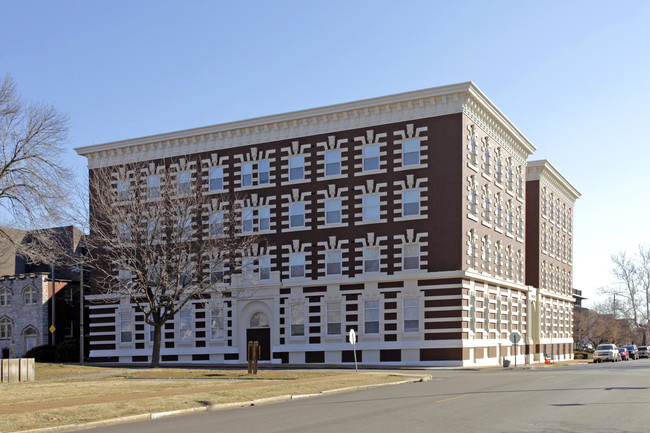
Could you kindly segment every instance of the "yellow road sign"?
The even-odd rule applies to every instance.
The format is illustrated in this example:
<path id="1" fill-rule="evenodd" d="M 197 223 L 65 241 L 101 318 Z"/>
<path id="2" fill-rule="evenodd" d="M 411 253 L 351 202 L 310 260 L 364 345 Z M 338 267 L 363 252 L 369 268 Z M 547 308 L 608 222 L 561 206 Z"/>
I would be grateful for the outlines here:
<path id="1" fill-rule="evenodd" d="M 52 333 L 54 333 L 56 328 L 55 329 L 54 325 L 52 325 L 49 327 L 49 331 Z"/>

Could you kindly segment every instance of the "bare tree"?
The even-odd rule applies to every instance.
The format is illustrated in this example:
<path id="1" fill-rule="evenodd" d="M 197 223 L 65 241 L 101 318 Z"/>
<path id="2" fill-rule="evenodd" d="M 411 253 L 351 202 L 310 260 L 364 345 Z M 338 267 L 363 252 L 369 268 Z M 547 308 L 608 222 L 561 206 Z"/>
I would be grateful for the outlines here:
<path id="1" fill-rule="evenodd" d="M 68 117 L 52 106 L 40 104 L 26 104 L 19 95 L 15 83 L 8 74 L 0 83 L 0 144 L 2 148 L 2 160 L 0 164 L 0 206 L 10 217 L 12 221 L 5 221 L 5 226 L 10 225 L 22 228 L 49 225 L 61 215 L 66 206 L 68 196 L 67 189 L 71 182 L 71 172 L 62 164 L 63 144 L 67 141 L 68 127 Z M 12 241 L 5 228 L 0 227 L 0 237 Z M 46 223 L 41 223 L 41 218 L 46 218 Z"/>
<path id="2" fill-rule="evenodd" d="M 648 345 L 648 334 L 650 331 L 650 249 L 649 249 L 640 245 L 638 255 L 639 255 L 638 274 L 641 292 L 645 297 L 645 316 L 643 321 L 644 329 L 642 340 L 643 345 Z"/>
<path id="3" fill-rule="evenodd" d="M 91 170 L 90 180 L 90 231 L 89 244 L 92 261 L 94 286 L 109 296 L 128 296 L 136 311 L 144 314 L 144 322 L 153 327 L 153 347 L 151 365 L 156 367 L 160 361 L 161 331 L 165 323 L 174 317 L 190 300 L 222 292 L 230 278 L 240 278 L 251 270 L 257 238 L 242 226 L 242 207 L 239 199 L 229 194 L 215 195 L 206 194 L 199 179 L 190 180 L 190 170 L 179 170 L 178 165 L 192 164 L 184 157 L 157 167 L 147 164 L 135 164 Z"/>
<path id="4" fill-rule="evenodd" d="M 647 336 L 650 314 L 650 250 L 640 246 L 637 253 L 631 255 L 626 252 L 620 252 L 612 257 L 612 273 L 614 280 L 612 285 L 599 289 L 600 293 L 612 296 L 612 300 L 615 300 L 613 307 L 613 314 L 622 316 L 629 321 L 633 335 L 640 334 L 643 345 L 647 343 Z"/>

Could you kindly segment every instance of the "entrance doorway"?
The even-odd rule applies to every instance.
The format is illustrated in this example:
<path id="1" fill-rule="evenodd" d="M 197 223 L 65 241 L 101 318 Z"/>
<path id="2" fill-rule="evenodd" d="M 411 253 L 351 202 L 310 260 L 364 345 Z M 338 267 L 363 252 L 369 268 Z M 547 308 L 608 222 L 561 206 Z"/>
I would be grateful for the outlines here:
<path id="1" fill-rule="evenodd" d="M 246 332 L 246 342 L 251 341 L 258 341 L 260 346 L 260 361 L 271 361 L 271 342 L 269 322 L 268 317 L 262 312 L 259 311 L 252 314 L 249 322 L 249 326 Z"/>
<path id="2" fill-rule="evenodd" d="M 260 346 L 260 361 L 271 361 L 270 354 L 270 347 L 271 341 L 269 328 L 254 328 L 252 329 L 247 329 L 247 341 L 258 341 Z"/>

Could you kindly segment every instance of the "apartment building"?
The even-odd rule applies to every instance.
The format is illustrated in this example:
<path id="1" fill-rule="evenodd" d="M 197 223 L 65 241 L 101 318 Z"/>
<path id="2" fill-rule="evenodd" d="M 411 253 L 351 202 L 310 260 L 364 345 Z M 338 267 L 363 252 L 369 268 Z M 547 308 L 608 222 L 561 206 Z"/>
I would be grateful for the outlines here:
<path id="1" fill-rule="evenodd" d="M 290 364 L 346 364 L 355 360 L 347 336 L 352 328 L 358 333 L 357 357 L 361 364 L 443 366 L 495 365 L 507 360 L 542 362 L 553 332 L 556 358 L 570 359 L 572 306 L 570 231 L 571 212 L 559 213 L 557 199 L 561 198 L 560 209 L 571 209 L 579 194 L 551 165 L 526 162 L 536 148 L 473 83 L 464 83 L 349 103 L 80 148 L 76 152 L 88 158 L 89 171 L 126 164 L 147 162 L 149 169 L 135 180 L 153 185 L 160 171 L 177 171 L 177 179 L 218 200 L 221 194 L 236 193 L 241 199 L 241 230 L 260 234 L 265 240 L 255 252 L 255 281 L 232 278 L 225 300 L 222 293 L 206 293 L 165 326 L 162 362 L 231 364 L 246 363 L 247 340 L 260 340 L 264 362 Z M 126 297 L 95 292 L 90 298 L 90 358 L 108 362 L 148 362 L 151 354 L 151 332 Z M 552 231 L 553 243 L 560 237 L 561 249 L 543 250 L 529 239 Z M 208 234 L 219 212 L 196 216 L 196 231 Z M 522 343 L 515 349 L 509 339 L 512 332 L 522 335 Z M 538 209 L 530 203 L 538 181 Z M 541 319 L 557 325 L 550 331 L 539 325 Z M 542 214 L 544 193 L 548 215 Z M 557 179 L 562 179 L 564 190 L 557 189 Z"/>

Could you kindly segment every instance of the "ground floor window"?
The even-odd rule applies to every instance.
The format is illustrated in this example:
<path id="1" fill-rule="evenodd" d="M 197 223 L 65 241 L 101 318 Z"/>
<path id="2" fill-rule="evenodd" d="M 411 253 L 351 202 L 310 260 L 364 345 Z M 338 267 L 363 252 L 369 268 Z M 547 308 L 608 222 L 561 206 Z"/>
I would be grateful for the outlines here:
<path id="1" fill-rule="evenodd" d="M 419 298 L 410 298 L 408 299 L 404 299 L 404 332 L 419 332 Z"/>
<path id="2" fill-rule="evenodd" d="M 364 301 L 364 333 L 369 334 L 375 334 L 379 333 L 379 303 L 378 299 L 373 301 Z"/>
<path id="3" fill-rule="evenodd" d="M 132 319 L 130 313 L 121 313 L 120 317 L 121 333 L 121 343 L 127 343 L 132 342 L 132 338 L 133 324 Z"/>
<path id="4" fill-rule="evenodd" d="M 327 302 L 327 331 L 328 335 L 341 335 L 341 302 Z"/>
<path id="5" fill-rule="evenodd" d="M 304 309 L 305 303 L 292 303 L 291 306 L 291 336 L 304 336 L 304 317 L 305 319 Z"/>

